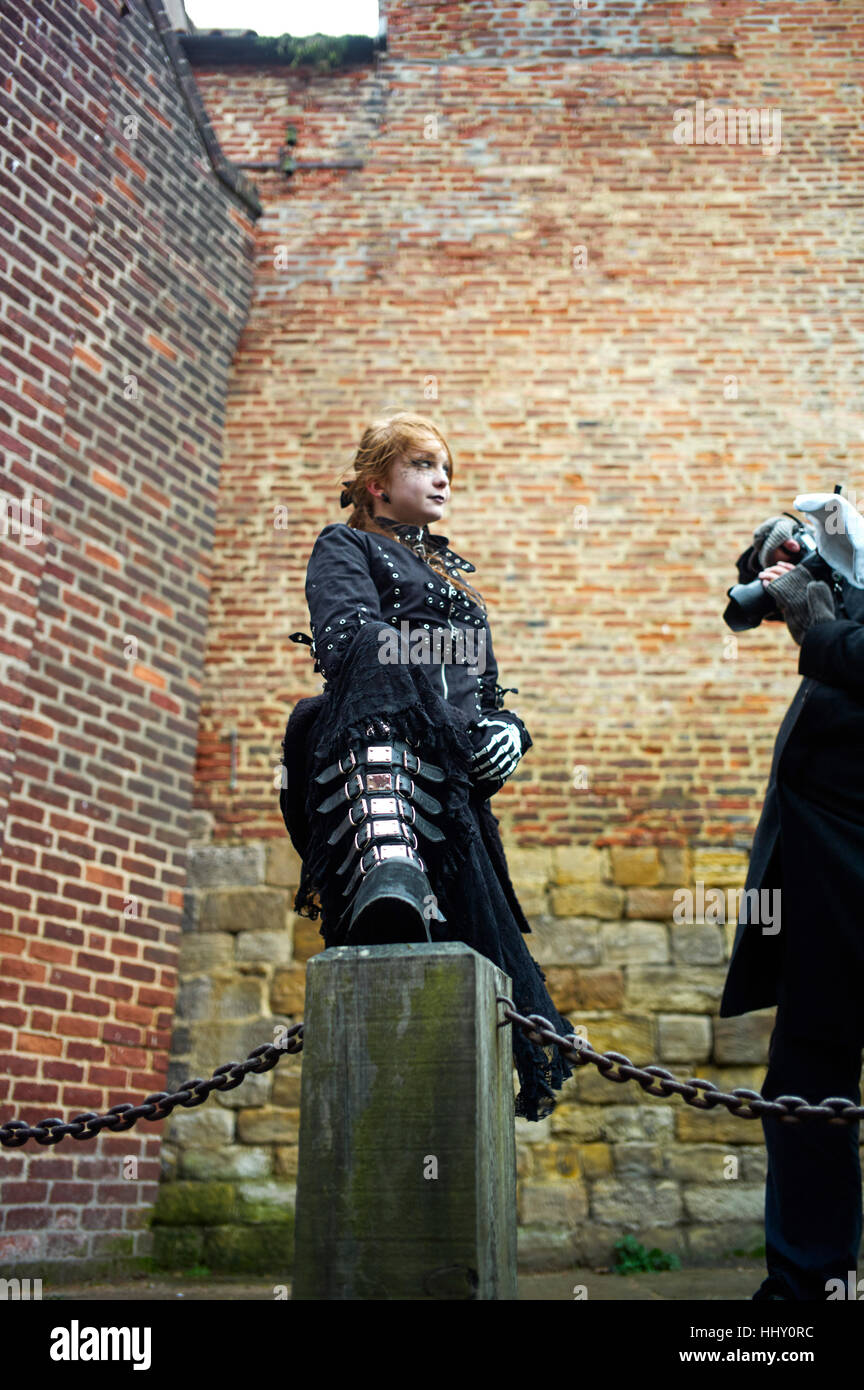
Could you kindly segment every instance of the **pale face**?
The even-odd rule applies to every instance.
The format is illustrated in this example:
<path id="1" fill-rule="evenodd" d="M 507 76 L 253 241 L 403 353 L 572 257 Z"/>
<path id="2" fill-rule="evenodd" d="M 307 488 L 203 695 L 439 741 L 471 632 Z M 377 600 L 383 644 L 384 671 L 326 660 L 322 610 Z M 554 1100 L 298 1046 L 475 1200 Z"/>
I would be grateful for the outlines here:
<path id="1" fill-rule="evenodd" d="M 445 449 L 433 436 L 425 444 L 412 447 L 402 459 L 391 464 L 389 482 L 385 485 L 371 484 L 369 490 L 375 499 L 373 506 L 373 516 L 385 516 L 397 521 L 419 526 L 434 523 L 442 514 L 450 496 L 449 465 Z M 388 494 L 389 502 L 381 501 L 382 492 Z"/>

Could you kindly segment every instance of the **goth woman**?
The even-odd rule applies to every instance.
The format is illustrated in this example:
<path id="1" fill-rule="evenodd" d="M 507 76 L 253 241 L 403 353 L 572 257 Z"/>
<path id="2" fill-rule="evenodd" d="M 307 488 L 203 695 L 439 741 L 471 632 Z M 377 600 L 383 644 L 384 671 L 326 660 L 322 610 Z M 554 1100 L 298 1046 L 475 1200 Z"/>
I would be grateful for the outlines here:
<path id="1" fill-rule="evenodd" d="M 447 537 L 430 531 L 449 501 L 454 474 L 450 450 L 436 427 L 425 418 L 405 412 L 376 420 L 364 433 L 340 501 L 352 509 L 347 521 L 325 525 L 311 550 L 305 588 L 313 635 L 291 634 L 312 646 L 316 670 L 325 676 L 324 694 L 299 701 L 288 720 L 283 747 L 285 775 L 279 806 L 303 867 L 294 910 L 315 919 L 320 913 L 326 947 L 400 941 L 462 941 L 497 964 L 512 979 L 512 997 L 519 1013 L 544 1015 L 561 1034 L 573 1032 L 572 1025 L 557 1013 L 522 935 L 531 931 L 512 887 L 490 799 L 510 777 L 533 742 L 520 718 L 504 706 L 484 600 L 466 577 L 476 567 L 449 548 Z M 557 1090 L 572 1070 L 557 1049 L 537 1046 L 514 1028 L 514 1058 L 521 1084 L 515 1113 L 537 1121 L 554 1109 Z"/>

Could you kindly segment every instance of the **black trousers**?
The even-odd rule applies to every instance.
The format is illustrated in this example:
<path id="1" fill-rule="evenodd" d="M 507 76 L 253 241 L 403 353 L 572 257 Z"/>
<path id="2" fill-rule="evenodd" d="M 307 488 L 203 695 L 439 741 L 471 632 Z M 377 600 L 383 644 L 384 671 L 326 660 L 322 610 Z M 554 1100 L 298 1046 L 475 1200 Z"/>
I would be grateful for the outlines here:
<path id="1" fill-rule="evenodd" d="M 862 1202 L 858 1123 L 839 1126 L 817 1118 L 791 1123 L 763 1115 L 762 1122 L 768 1157 L 765 1204 L 767 1286 L 790 1299 L 814 1301 L 827 1299 L 826 1280 L 840 1278 L 845 1288 L 851 1270 L 857 1287 L 857 1263 L 862 1231 Z M 762 1095 L 770 1100 L 784 1094 L 799 1095 L 812 1103 L 838 1095 L 858 1103 L 864 1026 L 860 991 L 854 991 L 855 980 L 837 978 L 837 1028 L 833 1034 L 808 1022 L 806 1007 L 791 1008 L 781 986 Z"/>

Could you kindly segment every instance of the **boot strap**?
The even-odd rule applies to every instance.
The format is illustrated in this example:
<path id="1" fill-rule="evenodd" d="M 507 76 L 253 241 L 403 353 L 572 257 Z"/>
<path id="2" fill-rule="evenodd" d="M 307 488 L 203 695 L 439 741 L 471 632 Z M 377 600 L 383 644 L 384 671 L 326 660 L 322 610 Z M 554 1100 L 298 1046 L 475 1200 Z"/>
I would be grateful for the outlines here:
<path id="1" fill-rule="evenodd" d="M 400 793 L 430 814 L 435 814 L 442 810 L 441 804 L 416 786 L 413 780 L 403 772 L 394 770 L 382 771 L 362 770 L 358 769 L 353 772 L 346 782 L 316 808 L 324 815 L 344 801 L 356 801 L 366 793 Z"/>
<path id="2" fill-rule="evenodd" d="M 389 818 L 376 817 L 365 822 L 355 834 L 349 847 L 347 855 L 336 872 L 339 876 L 346 871 L 358 852 L 362 853 L 371 845 L 382 840 L 388 841 L 403 840 L 416 850 L 418 849 L 417 837 L 410 825 L 399 817 Z"/>
<path id="3" fill-rule="evenodd" d="M 362 856 L 351 879 L 343 891 L 344 895 L 349 897 L 361 876 L 365 876 L 374 866 L 388 859 L 403 858 L 414 864 L 426 874 L 426 865 L 412 846 L 405 844 L 381 844 L 373 843 Z"/>
<path id="4" fill-rule="evenodd" d="M 344 775 L 363 765 L 378 767 L 382 765 L 398 765 L 413 776 L 433 781 L 442 781 L 446 773 L 439 767 L 421 759 L 408 743 L 401 741 L 393 741 L 387 744 L 371 743 L 356 750 L 349 747 L 346 759 L 341 758 L 316 776 L 316 782 L 323 784 L 339 774 Z"/>
<path id="5" fill-rule="evenodd" d="M 362 797 L 351 807 L 345 820 L 328 838 L 328 844 L 336 845 L 350 829 L 356 829 L 368 821 L 370 817 L 399 817 L 411 825 L 415 825 L 426 838 L 435 841 L 445 839 L 443 832 L 422 816 L 410 802 L 399 797 L 372 796 L 368 798 Z M 358 837 L 355 836 L 354 845 L 359 848 Z"/>

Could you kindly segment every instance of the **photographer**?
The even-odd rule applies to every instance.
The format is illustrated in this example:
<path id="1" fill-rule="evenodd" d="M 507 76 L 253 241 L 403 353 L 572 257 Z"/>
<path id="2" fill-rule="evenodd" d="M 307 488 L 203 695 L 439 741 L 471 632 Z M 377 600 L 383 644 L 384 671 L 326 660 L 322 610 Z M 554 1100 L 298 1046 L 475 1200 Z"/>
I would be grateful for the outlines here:
<path id="1" fill-rule="evenodd" d="M 744 896 L 720 1010 L 721 1018 L 778 1005 L 762 1096 L 799 1095 L 812 1102 L 839 1095 L 858 1103 L 864 1026 L 864 929 L 859 906 L 864 896 L 864 590 L 858 586 L 860 558 L 848 534 L 820 545 L 817 554 L 794 517 L 776 516 L 763 522 L 737 566 L 742 584 L 758 580 L 772 621 L 784 620 L 799 650 L 798 672 L 804 677 L 778 732 L 764 805 L 752 846 L 746 889 L 782 889 L 780 928 L 758 922 L 758 908 Z M 758 1300 L 825 1300 L 827 1280 L 855 1272 L 863 1225 L 857 1124 L 838 1126 L 818 1119 L 789 1122 L 762 1117 L 768 1160 L 765 1209 L 767 1278 L 753 1297 Z M 734 586 L 725 621 L 736 630 L 758 625 L 736 603 Z"/>

